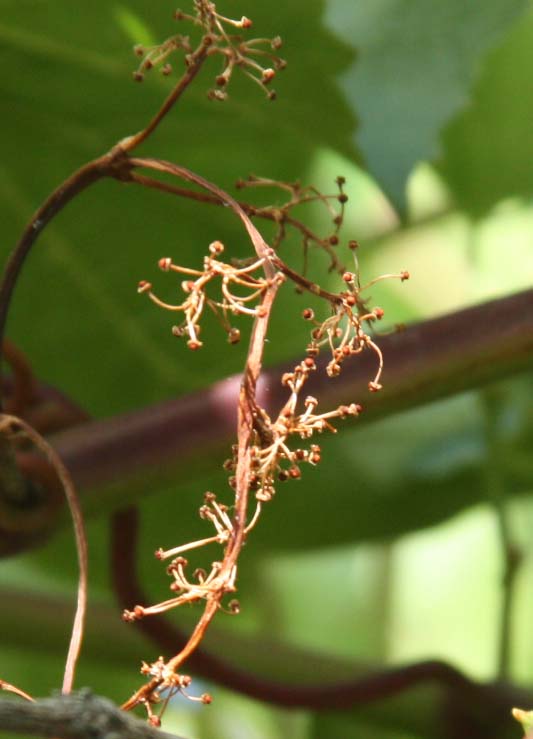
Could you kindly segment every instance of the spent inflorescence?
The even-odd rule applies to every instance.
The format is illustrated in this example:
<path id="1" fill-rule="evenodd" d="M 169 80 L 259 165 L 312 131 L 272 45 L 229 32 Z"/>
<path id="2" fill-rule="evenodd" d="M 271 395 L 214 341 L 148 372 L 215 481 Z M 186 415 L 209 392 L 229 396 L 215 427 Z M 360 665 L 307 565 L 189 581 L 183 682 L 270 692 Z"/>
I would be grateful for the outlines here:
<path id="1" fill-rule="evenodd" d="M 204 258 L 203 269 L 199 270 L 177 265 L 168 257 L 159 259 L 159 268 L 166 272 L 174 271 L 190 278 L 181 282 L 181 289 L 187 296 L 181 303 L 171 304 L 164 302 L 153 293 L 151 283 L 143 280 L 138 285 L 138 293 L 146 293 L 154 303 L 165 309 L 183 313 L 184 319 L 181 324 L 172 326 L 172 333 L 177 337 L 188 337 L 187 345 L 190 350 L 197 350 L 203 345 L 199 338 L 201 330 L 200 320 L 206 306 L 211 309 L 226 332 L 229 343 L 234 344 L 240 341 L 240 330 L 231 324 L 232 316 L 241 315 L 256 317 L 261 315 L 263 309 L 259 303 L 262 296 L 272 281 L 257 275 L 264 263 L 264 259 L 254 260 L 251 264 L 240 267 L 226 263 L 217 258 L 224 252 L 224 246 L 219 240 L 209 244 L 209 254 Z M 216 299 L 207 295 L 207 287 L 215 280 L 220 281 L 220 297 Z M 275 278 L 279 283 L 286 278 L 279 272 Z M 238 289 L 248 291 L 245 295 L 234 293 Z"/>
<path id="2" fill-rule="evenodd" d="M 336 293 L 329 292 L 295 272 L 282 261 L 274 248 L 268 247 L 263 257 L 244 264 L 221 261 L 225 250 L 220 240 L 211 243 L 200 270 L 175 264 L 169 256 L 159 260 L 159 267 L 165 272 L 175 272 L 187 278 L 180 284 L 185 300 L 176 304 L 165 303 L 155 295 L 149 282 L 140 281 L 138 289 L 160 307 L 184 314 L 183 322 L 172 329 L 175 336 L 188 336 L 187 345 L 192 350 L 200 349 L 200 322 L 206 305 L 215 314 L 227 334 L 230 344 L 240 340 L 240 332 L 232 325 L 231 318 L 237 314 L 260 320 L 264 315 L 263 298 L 269 287 L 280 285 L 288 279 L 329 305 L 328 315 L 320 321 L 312 308 L 304 308 L 301 316 L 313 326 L 304 359 L 280 378 L 289 395 L 274 419 L 251 397 L 253 422 L 248 473 L 248 488 L 255 498 L 255 508 L 252 515 L 242 524 L 243 541 L 261 518 L 262 505 L 272 500 L 278 484 L 302 478 L 302 465 L 316 466 L 321 460 L 321 448 L 313 437 L 324 432 L 336 433 L 335 420 L 359 416 L 363 408 L 357 403 L 342 404 L 332 410 L 320 411 L 318 398 L 302 392 L 312 373 L 317 371 L 317 358 L 324 349 L 331 355 L 324 368 L 329 377 L 338 376 L 345 360 L 369 349 L 377 356 L 377 370 L 367 386 L 372 393 L 380 390 L 384 358 L 372 332 L 375 322 L 383 319 L 384 311 L 378 307 L 370 309 L 363 293 L 380 280 L 394 278 L 404 281 L 410 277 L 408 271 L 384 275 L 361 285 L 356 255 L 358 243 L 351 240 L 348 245 L 354 257 L 355 271 L 344 271 L 339 279 L 343 289 Z M 239 524 L 232 515 L 232 507 L 220 502 L 215 492 L 206 492 L 198 514 L 214 529 L 212 535 L 167 550 L 158 549 L 154 555 L 162 561 L 170 560 L 167 568 L 173 597 L 151 606 L 138 605 L 122 614 L 125 621 L 133 621 L 164 612 L 181 605 L 203 601 L 227 613 L 237 614 L 240 607 L 236 598 L 226 599 L 236 591 L 237 561 L 224 568 L 225 554 L 230 543 L 237 536 Z M 190 677 L 181 674 L 161 657 L 154 664 L 143 664 L 142 672 L 156 678 L 156 685 L 145 699 L 153 703 L 159 702 L 162 691 L 183 691 L 190 683 Z M 208 545 L 220 545 L 225 552 L 207 568 L 198 568 L 190 573 L 185 553 Z M 223 465 L 228 474 L 228 486 L 236 490 L 240 448 L 237 443 Z M 317 190 L 290 186 L 291 200 L 299 204 L 303 198 L 324 199 Z M 215 283 L 219 285 L 219 294 L 215 297 L 206 293 Z M 208 703 L 211 697 L 204 695 L 197 699 Z M 273 184 L 256 178 L 254 184 Z"/>
<path id="3" fill-rule="evenodd" d="M 195 0 L 193 15 L 177 9 L 174 14 L 175 20 L 187 22 L 201 31 L 200 47 L 194 48 L 188 35 L 177 34 L 170 37 L 160 44 L 147 48 L 141 45 L 134 46 L 134 53 L 142 59 L 133 76 L 136 81 L 143 81 L 146 72 L 158 67 L 164 76 L 172 74 L 173 68 L 169 60 L 177 53 L 182 53 L 187 67 L 193 66 L 202 47 L 208 56 L 218 56 L 222 62 L 222 68 L 215 78 L 215 86 L 208 91 L 208 97 L 213 100 L 224 101 L 227 97 L 227 90 L 231 79 L 236 69 L 241 70 L 244 75 L 260 86 L 270 100 L 274 100 L 277 92 L 269 87 L 278 70 L 285 69 L 286 63 L 276 52 L 282 47 L 281 37 L 245 39 L 237 31 L 248 30 L 252 25 L 252 21 L 244 16 L 239 19 L 231 19 L 218 13 L 214 3 L 207 0 Z"/>

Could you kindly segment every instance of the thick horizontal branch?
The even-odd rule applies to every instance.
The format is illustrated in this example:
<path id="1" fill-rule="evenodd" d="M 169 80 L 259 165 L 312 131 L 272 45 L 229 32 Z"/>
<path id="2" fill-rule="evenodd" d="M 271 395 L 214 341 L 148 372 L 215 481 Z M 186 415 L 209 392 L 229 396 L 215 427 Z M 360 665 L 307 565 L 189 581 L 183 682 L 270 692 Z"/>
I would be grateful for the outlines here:
<path id="1" fill-rule="evenodd" d="M 68 695 L 59 695 L 53 698 L 43 699 L 31 703 L 12 699 L 0 700 L 0 733 L 7 731 L 39 737 L 61 737 L 61 739 L 180 739 L 175 736 L 150 727 L 145 723 L 121 711 L 110 700 L 94 695 L 87 689 Z"/>
<path id="2" fill-rule="evenodd" d="M 385 357 L 384 388 L 378 393 L 368 393 L 368 378 L 373 375 L 375 359 L 371 352 L 364 353 L 353 362 L 346 362 L 340 377 L 329 379 L 321 365 L 308 382 L 308 392 L 320 398 L 324 408 L 355 400 L 363 404 L 365 410 L 356 423 L 361 424 L 503 378 L 533 366 L 533 289 L 521 293 L 407 327 L 403 332 L 382 337 L 379 341 Z M 86 491 L 85 507 L 100 511 L 124 506 L 154 486 L 146 482 L 170 479 L 178 468 L 189 468 L 184 463 L 202 454 L 202 464 L 220 464 L 216 451 L 226 448 L 234 436 L 237 402 L 241 378 L 236 376 L 221 381 L 202 391 L 107 419 L 82 422 L 83 413 L 73 416 L 69 406 L 65 417 L 73 426 L 52 434 L 49 439 L 69 469 L 79 490 Z M 49 511 L 45 501 L 39 501 L 40 511 L 16 511 L 17 530 L 6 529 L 2 509 L 9 505 L 3 494 L 10 486 L 2 484 L 0 488 L 0 530 L 5 529 L 7 543 L 2 552 L 8 553 L 33 546 L 57 519 L 58 496 L 51 495 Z M 286 400 L 286 390 L 280 384 L 281 373 L 294 366 L 290 364 L 265 371 L 259 382 L 258 398 L 268 409 L 278 407 Z M 43 463 L 36 456 L 26 452 L 22 460 L 25 473 L 39 470 Z M 7 463 L 0 468 L 0 476 L 5 483 L 11 473 Z M 62 405 L 61 396 L 43 392 L 53 403 Z M 23 513 L 26 523 L 22 526 L 18 520 Z M 123 497 L 126 483 L 130 497 Z M 46 475 L 38 474 L 38 481 L 46 479 Z"/>
<path id="3" fill-rule="evenodd" d="M 368 351 L 351 363 L 347 361 L 339 378 L 328 379 L 322 363 L 307 384 L 307 392 L 320 398 L 322 406 L 326 407 L 355 400 L 363 404 L 364 411 L 357 423 L 365 423 L 405 409 L 414 407 L 509 376 L 533 366 L 533 289 L 521 293 L 407 327 L 403 332 L 382 337 L 378 342 L 385 356 L 384 387 L 380 393 L 368 393 L 368 380 L 374 373 L 375 357 Z M 87 423 L 54 435 L 53 442 L 81 489 L 107 485 L 123 481 L 126 469 L 132 478 L 142 471 L 156 470 L 168 465 L 172 466 L 197 452 L 226 444 L 234 435 L 236 409 L 241 377 L 235 376 L 216 383 L 206 390 L 111 418 Z M 259 383 L 258 398 L 268 409 L 279 407 L 286 399 L 286 390 L 280 383 L 281 373 L 293 367 L 293 363 L 265 371 Z"/>

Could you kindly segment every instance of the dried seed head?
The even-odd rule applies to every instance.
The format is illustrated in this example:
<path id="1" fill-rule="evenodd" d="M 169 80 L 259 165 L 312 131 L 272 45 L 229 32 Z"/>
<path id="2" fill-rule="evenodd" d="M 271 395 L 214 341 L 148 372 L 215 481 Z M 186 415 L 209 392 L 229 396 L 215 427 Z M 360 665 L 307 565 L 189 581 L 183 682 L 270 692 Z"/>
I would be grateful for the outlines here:
<path id="1" fill-rule="evenodd" d="M 339 241 L 339 240 L 337 235 L 334 234 L 329 237 L 329 244 L 333 246 L 334 246 L 338 245 Z"/>
<path id="2" fill-rule="evenodd" d="M 316 369 L 316 365 L 314 359 L 309 356 L 305 358 L 303 362 L 306 368 L 310 370 L 312 370 Z"/>
<path id="3" fill-rule="evenodd" d="M 196 339 L 190 339 L 187 343 L 188 348 L 192 350 L 193 351 L 195 351 L 199 349 L 203 346 L 202 342 Z"/>
<path id="4" fill-rule="evenodd" d="M 347 195 L 345 193 L 341 193 L 338 197 L 338 201 L 342 204 L 344 204 L 349 201 L 347 200 L 349 199 Z"/>
<path id="5" fill-rule="evenodd" d="M 342 187 L 346 182 L 346 180 L 344 176 L 338 176 L 336 179 L 336 184 L 340 187 Z"/>
<path id="6" fill-rule="evenodd" d="M 143 57 L 145 53 L 145 49 L 144 48 L 141 44 L 138 44 L 133 47 L 134 54 L 139 57 Z"/>
<path id="7" fill-rule="evenodd" d="M 307 308 L 302 311 L 302 317 L 306 320 L 313 320 L 315 315 L 313 310 L 311 308 Z"/>
<path id="8" fill-rule="evenodd" d="M 301 476 L 301 472 L 299 468 L 295 466 L 289 469 L 289 474 L 292 479 L 299 479 Z"/>
<path id="9" fill-rule="evenodd" d="M 346 305 L 352 307 L 356 304 L 356 298 L 354 295 L 350 294 L 346 294 L 343 300 Z"/>
<path id="10" fill-rule="evenodd" d="M 275 50 L 279 50 L 282 46 L 282 40 L 280 36 L 275 36 L 271 41 L 271 47 Z"/>
<path id="11" fill-rule="evenodd" d="M 212 697 L 210 694 L 206 693 L 205 693 L 200 696 L 202 704 L 208 705 L 212 703 Z"/>
<path id="12" fill-rule="evenodd" d="M 400 274 L 401 280 L 402 282 L 407 280 L 410 278 L 410 274 L 409 271 L 405 270 L 402 270 Z"/>
<path id="13" fill-rule="evenodd" d="M 353 251 L 359 248 L 359 243 L 355 240 L 350 240 L 347 247 Z"/>
<path id="14" fill-rule="evenodd" d="M 166 272 L 169 271 L 172 263 L 172 261 L 170 257 L 165 257 L 167 258 L 162 258 L 158 261 L 158 265 L 161 270 Z"/>
<path id="15" fill-rule="evenodd" d="M 348 272 L 348 271 L 343 274 L 342 279 L 347 283 L 352 283 L 354 279 L 354 275 L 352 272 Z"/>
<path id="16" fill-rule="evenodd" d="M 379 307 L 375 307 L 372 312 L 378 320 L 381 320 L 382 319 L 384 315 L 384 311 L 383 309 Z"/>
<path id="17" fill-rule="evenodd" d="M 138 82 L 142 82 L 144 79 L 144 74 L 140 71 L 138 70 L 132 73 L 132 75 L 134 80 Z"/>
<path id="18" fill-rule="evenodd" d="M 381 390 L 382 389 L 382 385 L 374 381 L 372 381 L 368 383 L 368 387 L 371 393 L 372 392 L 377 392 Z"/>
<path id="19" fill-rule="evenodd" d="M 169 76 L 172 72 L 172 66 L 170 63 L 166 63 L 161 69 L 161 74 L 164 76 Z"/>

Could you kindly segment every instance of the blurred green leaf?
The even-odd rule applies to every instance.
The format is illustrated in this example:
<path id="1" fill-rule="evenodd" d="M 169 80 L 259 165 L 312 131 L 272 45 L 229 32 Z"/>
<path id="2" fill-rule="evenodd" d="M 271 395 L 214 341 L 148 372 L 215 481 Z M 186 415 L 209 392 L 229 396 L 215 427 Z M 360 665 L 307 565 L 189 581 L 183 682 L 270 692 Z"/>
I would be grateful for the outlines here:
<path id="1" fill-rule="evenodd" d="M 327 22 L 346 42 L 357 49 L 357 56 L 351 67 L 342 75 L 342 87 L 359 121 L 356 140 L 370 171 L 401 211 L 405 210 L 405 183 L 414 165 L 420 161 L 434 159 L 440 152 L 440 137 L 442 129 L 457 113 L 468 105 L 472 84 L 478 76 L 487 52 L 502 41 L 509 29 L 528 7 L 528 0 L 491 0 L 480 5 L 459 0 L 436 2 L 405 0 L 368 0 L 351 4 L 341 0 L 330 0 L 327 6 Z M 492 115 L 495 126 L 501 116 Z M 508 97 L 501 100 L 506 110 Z M 492 141 L 492 135 L 487 132 L 486 141 Z M 531 66 L 523 65 L 525 75 Z"/>
<path id="2" fill-rule="evenodd" d="M 515 195 L 530 198 L 533 192 L 533 182 L 530 125 L 533 115 L 533 101 L 529 91 L 531 70 L 533 66 L 533 7 L 529 4 L 529 12 L 511 31 L 502 45 L 491 54 L 475 87 L 470 105 L 446 128 L 443 137 L 442 153 L 439 159 L 439 168 L 461 207 L 479 215 L 503 198 Z"/>

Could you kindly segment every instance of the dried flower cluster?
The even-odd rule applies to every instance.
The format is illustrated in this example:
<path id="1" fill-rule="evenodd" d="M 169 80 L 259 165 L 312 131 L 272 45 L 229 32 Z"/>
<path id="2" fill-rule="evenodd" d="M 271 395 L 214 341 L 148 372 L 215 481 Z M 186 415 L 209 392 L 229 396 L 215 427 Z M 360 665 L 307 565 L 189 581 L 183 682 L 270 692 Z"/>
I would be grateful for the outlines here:
<path id="1" fill-rule="evenodd" d="M 410 274 L 385 275 L 361 287 L 358 272 L 343 272 L 341 279 L 345 289 L 338 293 L 329 293 L 287 267 L 272 248 L 267 248 L 265 256 L 245 266 L 235 266 L 219 260 L 225 249 L 218 240 L 209 245 L 209 255 L 204 258 L 202 271 L 176 265 L 170 258 L 160 259 L 159 266 L 165 272 L 175 272 L 190 278 L 182 282 L 181 287 L 186 296 L 182 303 L 171 305 L 156 297 L 149 282 L 139 282 L 139 292 L 146 293 L 154 303 L 168 310 L 184 312 L 185 320 L 172 330 L 176 336 L 188 336 L 187 346 L 194 350 L 201 347 L 199 321 L 206 305 L 217 316 L 227 333 L 230 343 L 237 342 L 241 335 L 231 324 L 230 317 L 241 314 L 260 320 L 266 314 L 262 302 L 267 290 L 282 283 L 288 278 L 312 294 L 327 301 L 331 314 L 320 323 L 311 308 L 303 309 L 303 318 L 313 324 L 306 358 L 282 376 L 281 383 L 289 390 L 289 397 L 274 420 L 251 397 L 253 429 L 250 445 L 248 488 L 255 496 L 255 509 L 251 518 L 242 524 L 243 541 L 260 518 L 262 505 L 274 496 L 278 482 L 301 478 L 301 464 L 316 466 L 321 460 L 321 447 L 312 440 L 315 433 L 337 432 L 331 421 L 359 415 L 362 409 L 358 403 L 352 403 L 319 413 L 317 397 L 301 395 L 310 374 L 317 370 L 316 359 L 324 346 L 331 351 L 331 359 L 325 367 L 329 377 L 340 374 L 344 360 L 369 348 L 377 354 L 378 366 L 375 376 L 369 383 L 369 391 L 376 392 L 381 389 L 380 379 L 383 367 L 383 357 L 368 328 L 385 314 L 381 308 L 369 309 L 361 293 L 379 280 L 394 277 L 404 281 Z M 211 536 L 166 550 L 158 549 L 155 554 L 159 560 L 171 560 L 166 571 L 172 580 L 170 587 L 174 597 L 152 606 L 137 606 L 123 613 L 124 621 L 134 621 L 188 603 L 205 602 L 232 614 L 239 613 L 239 603 L 235 598 L 224 604 L 225 597 L 236 591 L 237 561 L 224 568 L 225 557 L 212 563 L 208 571 L 201 567 L 187 574 L 188 561 L 183 555 L 188 551 L 212 544 L 218 544 L 226 550 L 237 534 L 238 522 L 232 517 L 230 507 L 220 502 L 214 492 L 207 492 L 199 515 L 213 526 L 214 532 Z M 152 677 L 154 688 L 142 697 L 150 703 L 159 701 L 163 691 L 181 691 L 190 684 L 190 677 L 182 675 L 175 669 L 182 663 L 166 663 L 161 657 L 151 665 L 143 664 L 142 672 Z M 240 447 L 236 443 L 232 449 L 232 456 L 223 463 L 229 474 L 229 487 L 236 489 Z M 219 300 L 207 295 L 207 289 L 215 279 L 221 283 Z M 276 268 L 273 277 L 260 276 L 267 263 Z M 349 242 L 353 252 L 357 247 L 356 242 Z M 199 699 L 208 702 L 210 698 L 204 695 Z M 313 198 L 323 198 L 313 190 Z"/>
<path id="2" fill-rule="evenodd" d="M 160 300 L 152 291 L 152 284 L 146 281 L 141 281 L 138 286 L 138 293 L 147 293 L 151 300 L 159 306 L 171 311 L 184 312 L 185 318 L 181 324 L 173 326 L 172 331 L 176 337 L 188 336 L 187 346 L 192 350 L 198 349 L 203 345 L 199 338 L 201 328 L 199 321 L 207 305 L 216 315 L 228 336 L 228 340 L 232 345 L 240 341 L 240 330 L 231 325 L 230 317 L 236 315 L 246 315 L 254 317 L 261 315 L 261 306 L 250 307 L 251 303 L 259 301 L 262 295 L 271 283 L 267 278 L 254 276 L 254 272 L 258 272 L 264 264 L 264 259 L 255 260 L 252 264 L 242 267 L 236 267 L 221 261 L 216 258 L 224 252 L 224 246 L 219 240 L 209 245 L 209 256 L 204 257 L 203 270 L 197 270 L 174 264 L 170 258 L 159 259 L 159 267 L 165 272 L 174 271 L 196 279 L 182 280 L 181 287 L 187 297 L 182 303 L 173 305 Z M 207 295 L 206 289 L 209 283 L 220 277 L 221 287 L 221 300 L 215 300 Z M 235 294 L 232 290 L 240 288 L 250 291 L 244 296 Z M 282 282 L 286 278 L 279 272 L 274 279 Z"/>
<path id="3" fill-rule="evenodd" d="M 240 69 L 249 78 L 263 89 L 269 99 L 274 100 L 277 93 L 268 87 L 278 71 L 285 68 L 286 62 L 275 53 L 281 48 L 282 42 L 278 36 L 272 39 L 259 38 L 247 40 L 234 33 L 232 29 L 243 30 L 252 27 L 252 21 L 244 16 L 239 20 L 228 18 L 218 13 L 214 3 L 207 0 L 194 0 L 195 15 L 178 10 L 173 14 L 176 21 L 188 21 L 203 32 L 202 43 L 207 49 L 207 56 L 218 56 L 222 58 L 222 70 L 215 78 L 216 86 L 208 91 L 208 97 L 213 100 L 224 101 L 227 97 L 227 89 L 235 69 Z M 168 60 L 175 52 L 184 52 L 185 64 L 190 67 L 195 64 L 197 51 L 193 50 L 189 36 L 179 34 L 169 38 L 159 45 L 149 48 L 138 45 L 134 48 L 134 53 L 142 59 L 138 68 L 133 75 L 135 80 L 142 81 L 146 72 L 158 66 L 163 76 L 172 74 L 172 66 Z"/>

